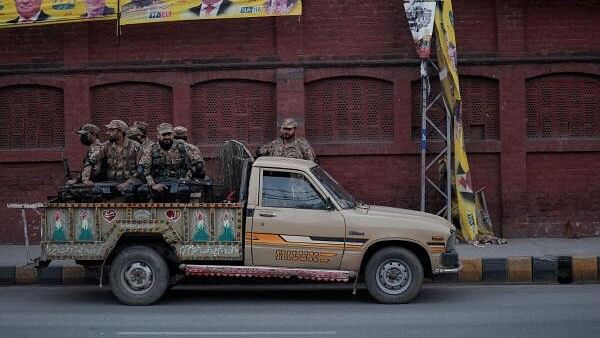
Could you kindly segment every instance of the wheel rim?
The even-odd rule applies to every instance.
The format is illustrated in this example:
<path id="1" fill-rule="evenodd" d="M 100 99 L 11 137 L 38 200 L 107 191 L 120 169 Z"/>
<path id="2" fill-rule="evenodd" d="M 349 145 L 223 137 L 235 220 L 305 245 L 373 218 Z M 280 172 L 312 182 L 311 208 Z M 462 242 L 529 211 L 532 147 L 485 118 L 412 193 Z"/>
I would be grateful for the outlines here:
<path id="1" fill-rule="evenodd" d="M 383 262 L 378 266 L 376 276 L 376 282 L 381 290 L 388 294 L 399 294 L 405 292 L 410 286 L 412 282 L 412 273 L 410 267 L 404 261 L 396 259 L 391 259 Z"/>
<path id="2" fill-rule="evenodd" d="M 143 261 L 136 261 L 123 268 L 121 278 L 123 285 L 127 288 L 129 292 L 136 294 L 142 294 L 146 292 L 152 288 L 155 282 L 154 271 L 150 265 Z"/>

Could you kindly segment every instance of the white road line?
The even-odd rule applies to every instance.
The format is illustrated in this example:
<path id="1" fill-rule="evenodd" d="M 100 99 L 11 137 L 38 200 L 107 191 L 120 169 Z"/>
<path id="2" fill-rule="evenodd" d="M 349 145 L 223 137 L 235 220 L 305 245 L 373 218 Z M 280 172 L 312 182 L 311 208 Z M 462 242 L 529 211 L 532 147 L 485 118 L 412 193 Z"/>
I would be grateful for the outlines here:
<path id="1" fill-rule="evenodd" d="M 179 336 L 248 336 L 252 335 L 257 336 L 261 335 L 268 336 L 274 336 L 313 335 L 335 335 L 337 331 L 308 331 L 304 332 L 294 331 L 258 331 L 254 332 L 248 331 L 241 331 L 235 332 L 230 332 L 117 332 L 117 335 L 130 336 Z"/>

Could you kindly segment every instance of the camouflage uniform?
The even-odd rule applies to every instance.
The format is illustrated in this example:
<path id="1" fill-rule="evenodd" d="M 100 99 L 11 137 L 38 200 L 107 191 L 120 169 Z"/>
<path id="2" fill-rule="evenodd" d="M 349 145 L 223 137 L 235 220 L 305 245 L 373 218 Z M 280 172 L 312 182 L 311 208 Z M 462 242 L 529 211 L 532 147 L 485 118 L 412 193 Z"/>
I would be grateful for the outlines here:
<path id="1" fill-rule="evenodd" d="M 123 145 L 120 146 L 113 142 L 106 142 L 102 150 L 101 157 L 105 159 L 107 164 L 107 180 L 122 181 L 131 179 L 137 177 L 137 165 L 141 152 L 140 144 L 130 139 L 125 139 Z"/>
<path id="2" fill-rule="evenodd" d="M 164 185 L 168 189 L 151 189 L 153 201 L 158 202 L 171 202 L 174 200 L 185 203 L 190 201 L 193 185 L 191 180 L 193 175 L 192 169 L 201 163 L 202 159 L 198 152 L 190 151 L 185 142 L 181 140 L 173 139 L 171 146 L 168 150 L 163 149 L 158 142 L 154 144 L 144 152 L 139 162 L 143 170 L 143 174 L 149 186 L 151 187 L 158 183 Z M 167 123 L 162 123 L 157 128 L 159 134 L 163 137 L 170 133 L 173 134 L 173 126 Z"/>
<path id="3" fill-rule="evenodd" d="M 204 178 L 204 161 L 200 149 L 196 145 L 187 142 L 187 128 L 180 126 L 173 127 L 174 139 L 183 141 L 185 145 L 187 151 L 191 158 L 197 159 L 196 163 L 200 162 L 200 166 L 198 166 L 193 170 L 196 170 L 195 175 L 198 171 L 202 171 L 193 177 L 196 178 Z"/>
<path id="4" fill-rule="evenodd" d="M 104 142 L 100 150 L 90 155 L 88 162 L 92 165 L 99 165 L 102 161 L 106 161 L 106 180 L 113 181 L 130 181 L 137 176 L 137 166 L 141 153 L 140 148 L 140 144 L 128 138 L 124 138 L 123 145 L 118 145 L 112 141 L 108 141 Z M 106 125 L 107 128 L 118 129 L 126 133 L 128 129 L 127 125 L 122 121 L 118 120 L 114 120 L 108 125 Z"/>
<path id="5" fill-rule="evenodd" d="M 83 168 L 81 174 L 81 178 L 82 182 L 89 181 L 93 181 L 100 174 L 101 170 L 101 162 L 92 161 L 92 158 L 97 158 L 99 153 L 102 152 L 103 144 L 98 138 L 93 144 L 88 147 L 85 157 L 83 161 Z"/>
<path id="6" fill-rule="evenodd" d="M 270 143 L 259 148 L 257 152 L 257 156 L 270 156 L 294 158 L 307 160 L 315 162 L 316 158 L 314 151 L 306 139 L 301 137 L 296 137 L 290 141 L 285 141 L 281 138 L 276 139 Z M 280 127 L 288 129 L 297 127 L 297 123 L 292 119 L 286 118 Z"/>
<path id="7" fill-rule="evenodd" d="M 152 144 L 148 149 L 144 151 L 139 163 L 143 166 L 144 177 L 149 185 L 153 185 L 158 181 L 162 181 L 182 179 L 190 179 L 192 175 L 191 170 L 191 166 L 203 160 L 199 153 L 189 152 L 186 143 L 180 140 L 174 140 L 170 150 L 163 150 L 158 143 Z"/>
<path id="8" fill-rule="evenodd" d="M 261 155 L 293 158 L 315 161 L 315 155 L 314 151 L 306 139 L 301 137 L 297 137 L 289 142 L 285 142 L 280 138 L 262 147 L 259 151 Z"/>
<path id="9" fill-rule="evenodd" d="M 142 154 L 146 151 L 150 149 L 152 146 L 153 145 L 157 143 L 148 138 L 145 138 L 141 145 Z"/>

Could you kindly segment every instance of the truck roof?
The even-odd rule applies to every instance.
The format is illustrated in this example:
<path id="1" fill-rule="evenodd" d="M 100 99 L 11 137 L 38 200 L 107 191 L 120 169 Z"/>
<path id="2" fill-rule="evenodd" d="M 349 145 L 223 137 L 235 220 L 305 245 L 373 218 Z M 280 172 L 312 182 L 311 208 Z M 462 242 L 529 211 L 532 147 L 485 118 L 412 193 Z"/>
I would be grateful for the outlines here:
<path id="1" fill-rule="evenodd" d="M 263 156 L 255 160 L 253 166 L 258 167 L 267 167 L 280 168 L 302 170 L 306 170 L 311 168 L 317 165 L 315 162 L 299 159 L 280 157 L 275 157 Z"/>

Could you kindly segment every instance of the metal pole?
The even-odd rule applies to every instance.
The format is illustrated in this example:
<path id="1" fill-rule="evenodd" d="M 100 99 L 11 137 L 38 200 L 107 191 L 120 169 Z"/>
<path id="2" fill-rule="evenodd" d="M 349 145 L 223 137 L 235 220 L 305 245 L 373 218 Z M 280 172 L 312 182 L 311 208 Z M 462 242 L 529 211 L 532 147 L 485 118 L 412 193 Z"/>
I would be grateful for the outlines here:
<path id="1" fill-rule="evenodd" d="M 422 59 L 421 64 L 421 68 L 420 70 L 422 91 L 421 106 L 422 119 L 420 140 L 421 146 L 421 201 L 420 210 L 425 213 L 426 187 L 426 159 L 427 137 L 427 105 L 428 83 L 426 65 L 426 61 Z"/>
<path id="2" fill-rule="evenodd" d="M 28 234 L 28 224 L 26 219 L 26 215 L 25 208 L 22 208 L 21 210 L 23 225 L 24 233 L 26 248 L 26 253 L 28 262 L 32 261 L 30 253 L 29 241 Z"/>

